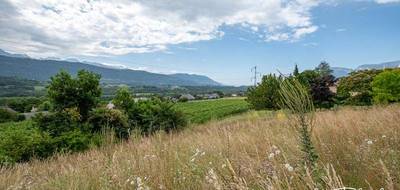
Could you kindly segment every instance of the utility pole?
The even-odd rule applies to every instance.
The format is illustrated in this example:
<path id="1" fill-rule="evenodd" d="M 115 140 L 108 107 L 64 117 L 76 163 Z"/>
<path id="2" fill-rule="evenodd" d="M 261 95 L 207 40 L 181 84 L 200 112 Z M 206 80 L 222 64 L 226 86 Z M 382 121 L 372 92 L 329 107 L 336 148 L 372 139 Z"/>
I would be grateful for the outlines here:
<path id="1" fill-rule="evenodd" d="M 254 86 L 257 86 L 257 75 L 261 73 L 257 72 L 257 66 L 253 66 L 255 67 L 252 67 L 251 72 L 254 72 L 254 77 L 252 77 L 252 79 L 254 82 Z"/>

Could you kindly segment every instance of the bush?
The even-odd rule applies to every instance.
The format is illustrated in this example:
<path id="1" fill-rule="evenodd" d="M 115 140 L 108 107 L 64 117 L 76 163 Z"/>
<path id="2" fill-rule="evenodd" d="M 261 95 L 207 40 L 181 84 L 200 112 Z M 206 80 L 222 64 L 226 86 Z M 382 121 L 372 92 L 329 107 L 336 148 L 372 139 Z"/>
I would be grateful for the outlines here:
<path id="1" fill-rule="evenodd" d="M 280 79 L 274 75 L 269 75 L 263 76 L 262 82 L 256 87 L 252 87 L 248 89 L 247 96 L 247 100 L 251 105 L 254 109 L 258 110 L 265 109 L 278 109 L 279 93 L 279 81 Z"/>
<path id="2" fill-rule="evenodd" d="M 43 158 L 50 156 L 54 151 L 50 136 L 47 134 L 42 132 L 38 129 L 32 126 L 31 123 L 24 121 L 26 122 L 13 123 L 9 123 L 6 125 L 0 127 L 0 164 L 3 165 L 11 164 L 16 162 L 27 161 L 32 157 Z"/>
<path id="3" fill-rule="evenodd" d="M 91 140 L 90 141 L 91 136 L 89 134 L 85 133 L 78 129 L 76 129 L 72 131 L 65 132 L 56 137 L 51 140 L 52 143 L 56 148 L 58 152 L 76 152 L 85 150 L 89 148 Z"/>
<path id="4" fill-rule="evenodd" d="M 388 70 L 390 71 L 385 71 L 377 75 L 373 80 L 372 84 L 373 98 L 374 102 L 379 103 L 387 103 L 400 101 L 400 70 Z"/>
<path id="5" fill-rule="evenodd" d="M 102 130 L 107 129 L 111 129 L 116 133 L 117 137 L 127 139 L 129 136 L 131 128 L 128 124 L 128 119 L 126 115 L 119 110 L 114 109 L 98 108 L 91 112 L 90 116 L 88 121 L 91 125 L 90 129 L 92 133 L 100 132 Z"/>
<path id="6" fill-rule="evenodd" d="M 371 82 L 374 80 L 372 79 L 382 71 L 380 70 L 365 70 L 363 71 L 352 72 L 349 76 L 340 79 L 337 89 L 337 97 L 341 104 L 355 105 L 371 105 L 373 101 L 372 89 Z"/>
<path id="7" fill-rule="evenodd" d="M 116 95 L 113 101 L 117 108 L 122 109 L 127 116 L 130 129 L 134 128 L 140 131 L 145 134 L 150 134 L 158 130 L 164 130 L 168 132 L 179 129 L 183 128 L 187 124 L 187 120 L 182 112 L 177 110 L 174 106 L 174 103 L 170 101 L 158 98 L 154 98 L 150 100 L 142 101 L 135 102 L 128 88 L 123 88 L 118 90 Z"/>
<path id="8" fill-rule="evenodd" d="M 175 108 L 174 103 L 156 98 L 151 100 L 147 101 L 140 102 L 140 109 L 141 117 L 139 122 L 140 124 L 140 130 L 145 133 L 149 134 L 159 130 L 163 130 L 168 132 L 181 129 L 187 125 L 187 121 L 183 113 Z"/>
<path id="9" fill-rule="evenodd" d="M 16 111 L 21 113 L 26 112 L 30 112 L 32 108 L 32 107 L 36 107 L 40 105 L 43 100 L 41 99 L 43 98 L 31 97 L 20 97 L 16 98 L 10 98 L 6 100 L 5 104 Z"/>
<path id="10" fill-rule="evenodd" d="M 8 110 L 4 108 L 0 108 L 0 123 L 14 121 L 18 120 L 18 115 L 14 112 Z"/>
<path id="11" fill-rule="evenodd" d="M 42 131 L 48 132 L 50 136 L 55 137 L 60 136 L 62 133 L 67 132 L 73 131 L 80 128 L 80 116 L 76 109 L 67 109 L 65 110 L 45 115 L 43 114 L 39 114 L 33 118 L 35 126 L 39 128 Z"/>

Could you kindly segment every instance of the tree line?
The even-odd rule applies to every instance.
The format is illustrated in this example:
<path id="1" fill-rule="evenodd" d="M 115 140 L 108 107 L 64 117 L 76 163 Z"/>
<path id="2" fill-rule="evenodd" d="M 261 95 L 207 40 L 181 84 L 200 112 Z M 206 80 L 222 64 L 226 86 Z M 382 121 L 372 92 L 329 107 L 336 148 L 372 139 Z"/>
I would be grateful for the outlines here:
<path id="1" fill-rule="evenodd" d="M 101 76 L 92 72 L 82 70 L 78 72 L 76 77 L 71 76 L 68 72 L 62 71 L 52 77 L 47 89 L 47 98 L 52 108 L 49 113 L 36 115 L 33 119 L 22 122 L 14 123 L 4 123 L 0 128 L 0 165 L 8 165 L 18 162 L 28 161 L 33 157 L 41 159 L 48 157 L 57 152 L 65 152 L 67 153 L 81 151 L 85 150 L 93 146 L 99 146 L 105 142 L 106 138 L 114 135 L 117 142 L 125 140 L 129 138 L 131 134 L 149 135 L 157 131 L 171 132 L 185 127 L 187 123 L 184 114 L 176 109 L 173 103 L 168 100 L 155 97 L 149 100 L 135 100 L 131 91 L 127 88 L 119 88 L 113 100 L 108 104 L 101 104 L 100 99 L 102 92 L 100 85 L 100 80 Z"/>
<path id="2" fill-rule="evenodd" d="M 337 79 L 332 74 L 332 70 L 327 62 L 321 62 L 314 70 L 305 70 L 301 73 L 296 65 L 293 72 L 288 76 L 270 74 L 263 76 L 262 81 L 256 86 L 249 88 L 247 92 L 247 100 L 255 110 L 268 109 L 275 110 L 280 108 L 280 99 L 279 95 L 280 85 L 283 80 L 297 79 L 304 87 L 306 87 L 315 107 L 320 108 L 330 108 L 336 105 L 366 105 L 391 103 L 400 101 L 400 69 L 396 68 L 376 70 L 364 70 L 352 72 L 348 76 Z"/>

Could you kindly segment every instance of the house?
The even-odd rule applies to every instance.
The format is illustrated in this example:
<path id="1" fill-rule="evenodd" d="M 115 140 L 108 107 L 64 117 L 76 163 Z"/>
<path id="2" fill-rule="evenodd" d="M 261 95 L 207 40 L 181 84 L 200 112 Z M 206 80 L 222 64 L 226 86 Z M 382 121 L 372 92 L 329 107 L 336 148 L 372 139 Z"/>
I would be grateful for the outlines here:
<path id="1" fill-rule="evenodd" d="M 219 97 L 220 96 L 216 93 L 211 93 L 213 94 L 207 94 L 207 98 L 210 99 L 218 99 Z"/>
<path id="2" fill-rule="evenodd" d="M 193 95 L 189 94 L 183 94 L 178 98 L 180 99 L 195 100 L 195 97 Z"/>

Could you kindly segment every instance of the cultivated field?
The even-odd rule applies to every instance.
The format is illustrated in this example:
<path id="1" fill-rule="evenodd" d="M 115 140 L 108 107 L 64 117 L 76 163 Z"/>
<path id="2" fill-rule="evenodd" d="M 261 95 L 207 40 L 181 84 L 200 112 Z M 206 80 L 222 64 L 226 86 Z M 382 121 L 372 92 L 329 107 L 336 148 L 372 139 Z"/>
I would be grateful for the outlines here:
<path id="1" fill-rule="evenodd" d="M 178 103 L 176 106 L 185 113 L 191 123 L 197 123 L 195 124 L 203 123 L 210 120 L 222 118 L 230 115 L 244 112 L 249 109 L 248 103 L 246 102 L 244 98 L 222 98 L 224 99 L 211 100 L 193 101 L 182 103 Z"/>
<path id="2" fill-rule="evenodd" d="M 400 189 L 400 104 L 385 107 L 357 108 L 342 108 L 338 110 L 318 112 L 313 133 L 313 139 L 320 157 L 318 165 L 321 169 L 319 181 L 314 180 L 302 166 L 302 154 L 299 147 L 296 131 L 291 128 L 286 115 L 282 112 L 250 112 L 219 121 L 215 121 L 174 134 L 160 133 L 150 137 L 137 137 L 128 142 L 116 145 L 111 145 L 73 155 L 60 155 L 45 161 L 33 161 L 0 171 L 0 189 L 168 189 L 313 189 L 317 186 L 321 189 L 331 189 L 344 186 L 367 189 Z"/>

